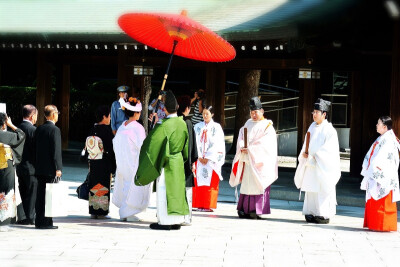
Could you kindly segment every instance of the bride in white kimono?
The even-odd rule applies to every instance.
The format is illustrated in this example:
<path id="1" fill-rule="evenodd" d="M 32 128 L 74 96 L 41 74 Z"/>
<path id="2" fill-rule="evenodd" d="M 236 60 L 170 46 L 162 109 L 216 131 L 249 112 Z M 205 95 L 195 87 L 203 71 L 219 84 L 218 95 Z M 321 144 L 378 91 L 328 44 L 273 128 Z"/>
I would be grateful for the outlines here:
<path id="1" fill-rule="evenodd" d="M 113 144 L 117 167 L 112 201 L 119 209 L 120 218 L 124 221 L 139 221 L 140 219 L 135 215 L 146 210 L 149 204 L 151 192 L 151 184 L 144 186 L 136 186 L 134 180 L 138 167 L 139 155 L 142 144 L 146 136 L 143 126 L 137 122 L 140 116 L 142 108 L 140 101 L 135 98 L 130 97 L 128 101 L 122 105 L 123 108 L 129 119 L 120 126 L 113 140 Z"/>
<path id="2" fill-rule="evenodd" d="M 225 160 L 225 144 L 224 133 L 220 124 L 213 121 L 212 117 L 214 113 L 212 106 L 206 107 L 206 102 L 203 102 L 203 117 L 204 121 L 196 124 L 194 128 L 198 153 L 198 159 L 196 163 L 196 169 L 195 186 L 193 187 L 192 204 L 193 208 L 198 208 L 199 211 L 208 211 L 210 212 L 217 207 L 217 203 L 219 187 L 219 181 L 223 179 L 221 172 L 221 168 Z"/>

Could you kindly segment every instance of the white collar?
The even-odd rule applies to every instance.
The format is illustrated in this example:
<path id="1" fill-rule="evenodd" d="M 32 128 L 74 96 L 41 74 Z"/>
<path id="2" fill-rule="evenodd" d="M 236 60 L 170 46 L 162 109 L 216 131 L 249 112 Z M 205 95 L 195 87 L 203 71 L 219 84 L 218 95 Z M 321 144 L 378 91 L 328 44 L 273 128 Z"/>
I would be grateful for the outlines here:
<path id="1" fill-rule="evenodd" d="M 33 125 L 33 124 L 30 120 L 24 119 L 22 120 L 28 122 L 29 122 L 29 123 Z"/>
<path id="2" fill-rule="evenodd" d="M 177 113 L 174 113 L 169 115 L 165 118 L 168 118 L 177 117 Z"/>

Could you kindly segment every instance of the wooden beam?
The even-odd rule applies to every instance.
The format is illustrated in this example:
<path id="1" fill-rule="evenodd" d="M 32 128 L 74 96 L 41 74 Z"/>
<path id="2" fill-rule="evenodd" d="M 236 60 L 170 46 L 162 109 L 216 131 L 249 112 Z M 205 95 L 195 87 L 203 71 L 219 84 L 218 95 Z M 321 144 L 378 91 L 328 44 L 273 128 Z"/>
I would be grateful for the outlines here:
<path id="1" fill-rule="evenodd" d="M 36 102 L 36 106 L 38 110 L 38 117 L 37 124 L 40 125 L 45 122 L 44 111 L 44 107 L 49 104 L 51 104 L 51 96 L 52 82 L 51 78 L 52 72 L 52 68 L 50 64 L 47 60 L 47 52 L 39 50 L 37 54 L 37 81 Z"/>
<path id="2" fill-rule="evenodd" d="M 124 85 L 128 85 L 127 66 L 127 61 L 128 57 L 127 52 L 126 50 L 120 48 L 119 50 L 118 48 L 118 67 L 117 82 L 118 82 L 117 86 Z"/>

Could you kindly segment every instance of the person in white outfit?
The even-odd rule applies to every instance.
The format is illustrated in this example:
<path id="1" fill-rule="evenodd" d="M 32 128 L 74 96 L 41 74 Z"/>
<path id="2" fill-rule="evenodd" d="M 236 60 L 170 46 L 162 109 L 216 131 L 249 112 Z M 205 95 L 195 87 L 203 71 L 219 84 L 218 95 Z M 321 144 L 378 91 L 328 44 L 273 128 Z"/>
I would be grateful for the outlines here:
<path id="1" fill-rule="evenodd" d="M 336 214 L 336 185 L 341 176 L 339 144 L 337 133 L 331 123 L 327 121 L 327 118 L 331 103 L 319 98 L 314 106 L 313 117 L 314 121 L 309 128 L 310 136 L 308 154 L 306 148 L 307 137 L 298 158 L 299 162 L 294 179 L 297 187 L 306 192 L 303 207 L 303 213 L 307 222 L 325 224 L 329 223 L 330 218 Z"/>
<path id="2" fill-rule="evenodd" d="M 137 122 L 140 117 L 142 106 L 138 99 L 130 97 L 127 102 L 122 104 L 122 107 L 129 118 L 129 120 L 123 122 L 119 128 L 113 140 L 113 144 L 116 160 L 116 174 L 112 201 L 119 209 L 120 218 L 124 221 L 139 221 L 140 219 L 135 215 L 141 212 L 145 211 L 149 204 L 151 192 L 151 184 L 144 186 L 135 186 L 134 179 L 138 167 L 139 155 L 142 144 L 146 136 L 143 126 Z"/>

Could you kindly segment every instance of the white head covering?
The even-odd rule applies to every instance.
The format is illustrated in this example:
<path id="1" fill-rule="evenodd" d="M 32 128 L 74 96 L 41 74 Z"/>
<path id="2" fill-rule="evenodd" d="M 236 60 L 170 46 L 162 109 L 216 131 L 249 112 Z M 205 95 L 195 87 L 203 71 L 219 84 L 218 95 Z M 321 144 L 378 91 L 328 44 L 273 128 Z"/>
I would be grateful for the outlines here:
<path id="1" fill-rule="evenodd" d="M 125 108 L 131 111 L 138 112 L 142 111 L 142 104 L 140 102 L 138 103 L 134 106 L 130 105 L 130 103 L 129 102 L 125 102 L 124 99 L 120 98 L 119 101 L 120 105 Z"/>

